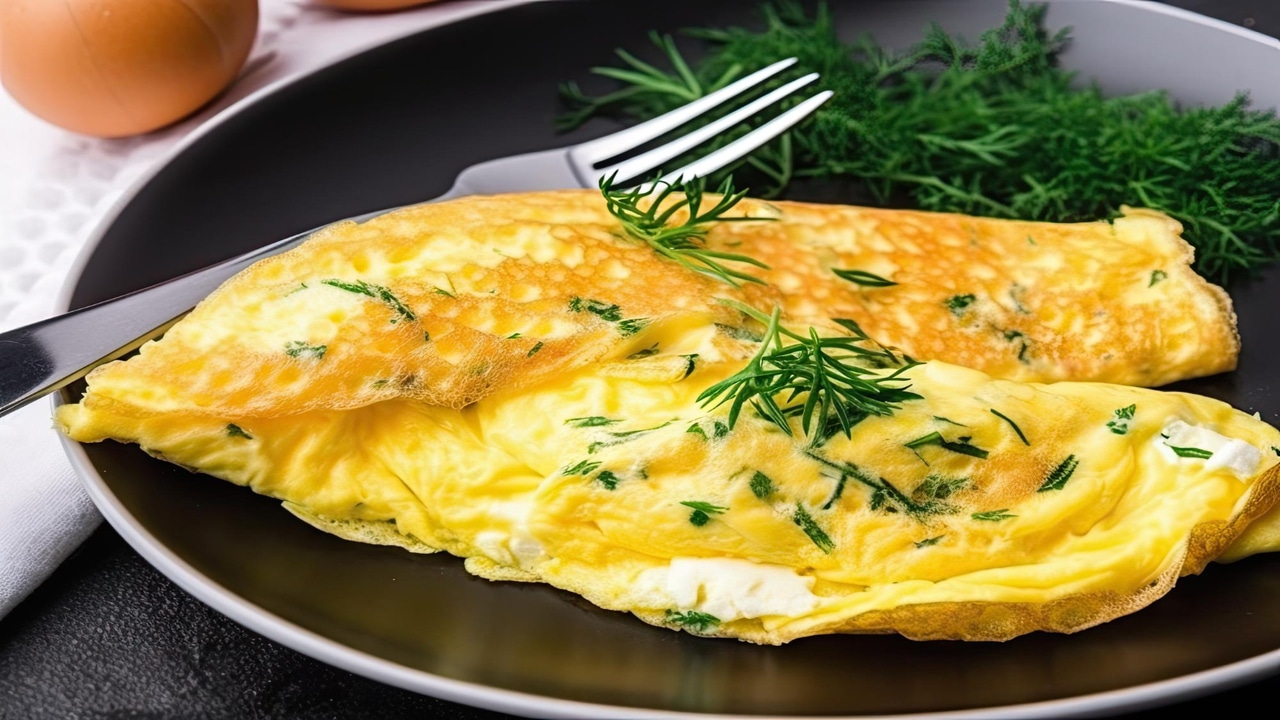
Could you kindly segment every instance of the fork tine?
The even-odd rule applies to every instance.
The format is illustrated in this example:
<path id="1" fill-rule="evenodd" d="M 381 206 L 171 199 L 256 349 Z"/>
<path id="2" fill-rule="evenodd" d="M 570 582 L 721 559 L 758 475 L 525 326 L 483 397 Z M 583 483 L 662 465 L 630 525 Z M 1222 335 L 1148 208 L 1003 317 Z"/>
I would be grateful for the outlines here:
<path id="1" fill-rule="evenodd" d="M 658 183 L 671 183 L 681 180 L 688 180 L 710 174 L 741 158 L 784 132 L 803 119 L 833 96 L 833 91 L 823 91 L 788 110 L 755 130 L 712 153 L 666 174 L 644 187 L 650 190 Z"/>
<path id="2" fill-rule="evenodd" d="M 811 73 L 786 84 L 697 130 L 628 160 L 597 171 L 597 180 L 614 174 L 620 184 L 657 168 L 669 160 L 686 152 L 734 127 L 802 87 L 811 83 L 819 77 L 818 73 Z"/>
<path id="3" fill-rule="evenodd" d="M 604 137 L 582 143 L 573 149 L 573 154 L 588 165 L 616 156 L 656 138 L 680 126 L 795 64 L 798 60 L 794 57 L 779 61 L 752 73 L 720 89 L 660 116 Z"/>

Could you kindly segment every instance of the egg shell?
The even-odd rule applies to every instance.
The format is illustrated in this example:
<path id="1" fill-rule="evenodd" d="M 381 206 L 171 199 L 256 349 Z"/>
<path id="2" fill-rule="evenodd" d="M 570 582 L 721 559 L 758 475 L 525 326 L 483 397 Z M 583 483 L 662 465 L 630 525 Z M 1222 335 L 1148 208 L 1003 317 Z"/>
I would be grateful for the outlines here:
<path id="1" fill-rule="evenodd" d="M 74 132 L 104 137 L 119 137 L 155 130 L 191 114 L 228 86 L 238 74 L 254 43 L 259 17 L 257 0 L 65 0 L 6 0 L 0 4 L 0 81 L 15 99 L 35 115 Z"/>

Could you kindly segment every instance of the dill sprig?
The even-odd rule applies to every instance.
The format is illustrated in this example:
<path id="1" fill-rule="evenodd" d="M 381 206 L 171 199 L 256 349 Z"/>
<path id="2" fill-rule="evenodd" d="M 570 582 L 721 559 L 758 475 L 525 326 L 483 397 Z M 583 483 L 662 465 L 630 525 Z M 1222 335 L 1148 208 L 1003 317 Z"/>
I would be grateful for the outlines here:
<path id="1" fill-rule="evenodd" d="M 600 189 L 606 201 L 608 210 L 620 221 L 628 234 L 647 243 L 655 252 L 692 271 L 718 278 L 736 287 L 742 282 L 764 283 L 749 273 L 726 266 L 724 262 L 742 263 L 765 269 L 767 265 L 749 256 L 708 249 L 705 244 L 707 225 L 717 222 L 768 221 L 774 218 L 725 215 L 746 196 L 747 190 L 735 191 L 731 178 L 725 178 L 718 189 L 719 198 L 710 208 L 702 209 L 706 182 L 703 178 L 687 181 L 661 182 L 629 189 L 619 189 L 614 186 L 614 176 L 601 178 Z M 675 225 L 672 219 L 683 210 L 687 211 L 687 219 Z"/>
<path id="2" fill-rule="evenodd" d="M 724 300 L 729 305 L 766 325 L 760 349 L 741 371 L 703 391 L 697 400 L 705 406 L 715 407 L 730 402 L 728 424 L 731 429 L 748 403 L 765 419 L 792 435 L 790 419 L 799 416 L 801 428 L 813 445 L 820 445 L 838 430 L 849 438 L 853 426 L 869 415 L 890 415 L 903 401 L 921 398 L 908 390 L 907 380 L 900 374 L 917 363 L 904 361 L 881 347 L 866 348 L 867 338 L 857 336 L 820 336 L 812 326 L 807 334 L 796 333 L 782 326 L 779 307 L 769 316 L 738 302 Z M 897 369 L 887 375 L 868 368 L 880 366 L 891 358 Z"/>
<path id="3" fill-rule="evenodd" d="M 1181 107 L 1164 91 L 1111 97 L 1059 66 L 1058 57 L 1070 41 L 1069 31 L 1050 32 L 1044 26 L 1045 6 L 1011 0 L 1004 21 L 970 46 L 936 25 L 926 29 L 918 46 L 904 52 L 887 51 L 869 38 L 843 41 L 825 4 L 811 14 L 798 2 L 775 0 L 762 5 L 757 28 L 723 27 L 686 31 L 707 46 L 699 62 L 687 62 L 670 36 L 653 36 L 671 69 L 663 69 L 620 51 L 626 69 L 595 68 L 595 72 L 621 83 L 619 91 L 592 98 L 573 87 L 565 87 L 566 127 L 600 114 L 645 119 L 680 106 L 774 60 L 796 56 L 798 72 L 820 72 L 819 88 L 835 91 L 834 97 L 806 121 L 728 170 L 747 180 L 765 197 L 788 192 L 794 179 L 823 179 L 842 201 L 1020 219 L 1065 222 L 1117 217 L 1125 204 L 1162 211 L 1184 224 L 1184 237 L 1196 248 L 1196 270 L 1217 282 L 1251 272 L 1280 255 L 1280 121 L 1275 112 L 1252 110 L 1244 94 L 1218 107 Z M 720 139 L 727 143 L 751 129 L 746 122 Z"/>

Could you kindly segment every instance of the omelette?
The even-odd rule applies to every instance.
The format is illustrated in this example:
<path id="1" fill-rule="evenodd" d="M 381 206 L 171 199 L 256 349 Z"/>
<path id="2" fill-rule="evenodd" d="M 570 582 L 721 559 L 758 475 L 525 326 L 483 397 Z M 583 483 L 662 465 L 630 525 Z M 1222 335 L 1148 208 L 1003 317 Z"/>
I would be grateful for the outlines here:
<path id="1" fill-rule="evenodd" d="M 1142 608 L 1215 559 L 1236 559 L 1280 545 L 1280 430 L 1214 399 L 1137 387 L 1231 369 L 1240 346 L 1226 295 L 1194 274 L 1176 221 L 1138 209 L 1110 223 L 1058 225 L 746 199 L 734 210 L 751 221 L 712 223 L 693 247 L 756 260 L 738 265 L 755 280 L 731 283 L 682 265 L 645 244 L 590 190 L 473 198 L 403 209 L 360 224 L 340 223 L 236 276 L 137 356 L 96 368 L 81 401 L 58 408 L 57 422 L 73 440 L 134 442 L 153 456 L 272 495 L 305 523 L 351 540 L 459 555 L 470 572 L 494 580 L 544 582 L 659 626 L 768 644 L 827 633 L 898 633 L 916 639 L 1004 640 L 1033 631 L 1075 632 Z"/>

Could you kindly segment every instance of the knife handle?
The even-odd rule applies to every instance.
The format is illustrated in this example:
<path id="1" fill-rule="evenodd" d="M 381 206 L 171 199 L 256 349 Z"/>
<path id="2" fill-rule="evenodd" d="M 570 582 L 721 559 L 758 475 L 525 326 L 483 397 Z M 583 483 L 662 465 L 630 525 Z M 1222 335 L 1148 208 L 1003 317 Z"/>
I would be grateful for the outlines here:
<path id="1" fill-rule="evenodd" d="M 121 356 L 160 335 L 225 281 L 255 262 L 296 246 L 315 231 L 308 231 L 239 256 L 122 296 L 0 333 L 0 417 L 5 415 L 84 376 L 96 366 Z"/>

